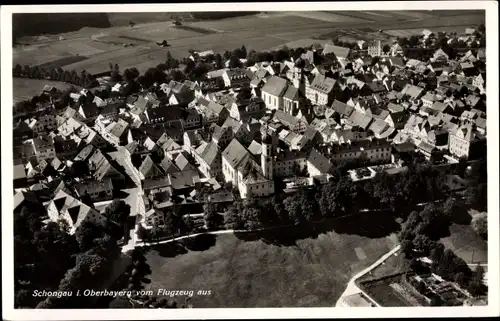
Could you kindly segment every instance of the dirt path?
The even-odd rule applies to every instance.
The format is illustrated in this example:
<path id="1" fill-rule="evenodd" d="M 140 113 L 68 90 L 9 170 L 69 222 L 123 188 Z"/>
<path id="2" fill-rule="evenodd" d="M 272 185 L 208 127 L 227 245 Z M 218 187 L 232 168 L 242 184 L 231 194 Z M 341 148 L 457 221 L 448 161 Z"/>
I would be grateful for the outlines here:
<path id="1" fill-rule="evenodd" d="M 367 297 L 371 299 L 370 296 L 366 295 L 355 283 L 356 280 L 372 270 L 382 263 L 391 256 L 395 254 L 399 250 L 401 246 L 399 245 L 384 255 L 375 262 L 372 265 L 358 273 L 349 281 L 345 290 L 336 303 L 337 308 L 341 299 L 346 296 L 352 295 L 358 293 L 363 293 Z M 372 302 L 378 306 L 381 306 L 373 300 Z"/>

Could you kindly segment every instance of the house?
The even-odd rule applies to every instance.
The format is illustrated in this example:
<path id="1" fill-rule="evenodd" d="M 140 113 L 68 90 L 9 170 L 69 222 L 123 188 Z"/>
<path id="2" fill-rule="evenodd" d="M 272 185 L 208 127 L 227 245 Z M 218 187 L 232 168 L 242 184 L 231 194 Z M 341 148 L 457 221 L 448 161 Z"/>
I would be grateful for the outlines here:
<path id="1" fill-rule="evenodd" d="M 129 125 L 124 119 L 118 119 L 118 121 L 114 121 L 110 122 L 106 120 L 103 116 L 99 115 L 96 120 L 94 127 L 98 133 L 102 135 L 102 137 L 112 145 L 116 147 L 125 144 L 127 137 Z"/>
<path id="2" fill-rule="evenodd" d="M 381 41 L 375 41 L 377 42 L 373 42 L 368 46 L 367 50 L 367 54 L 372 57 L 378 57 L 383 55 L 383 51 L 381 43 Z"/>
<path id="3" fill-rule="evenodd" d="M 248 86 L 253 78 L 252 72 L 246 69 L 242 68 L 237 68 L 235 69 L 229 69 L 225 70 L 222 74 L 222 78 L 226 87 L 231 87 L 234 88 Z"/>
<path id="4" fill-rule="evenodd" d="M 282 77 L 273 76 L 268 79 L 261 91 L 261 97 L 265 104 L 268 109 L 283 109 L 283 96 L 286 92 L 288 86 L 288 81 Z"/>
<path id="5" fill-rule="evenodd" d="M 34 130 L 34 131 L 39 132 L 49 132 L 57 128 L 57 123 L 56 116 L 52 113 L 44 113 L 46 114 L 38 115 L 36 118 L 36 124 Z"/>
<path id="6" fill-rule="evenodd" d="M 98 181 L 97 180 L 87 181 L 81 183 L 75 184 L 75 188 L 78 196 L 81 200 L 85 197 L 89 197 L 92 202 L 97 202 L 111 200 L 113 197 L 113 187 L 111 178 L 107 178 L 102 180 Z"/>
<path id="7" fill-rule="evenodd" d="M 266 106 L 260 97 L 253 97 L 249 99 L 241 99 L 233 98 L 229 99 L 226 105 L 226 109 L 229 109 L 229 116 L 239 121 L 252 117 L 259 118 L 263 116 L 266 110 Z"/>
<path id="8" fill-rule="evenodd" d="M 14 188 L 21 188 L 28 187 L 27 175 L 24 164 L 18 164 L 13 166 L 13 184 Z"/>
<path id="9" fill-rule="evenodd" d="M 55 157 L 56 156 L 53 138 L 51 136 L 45 135 L 41 135 L 32 139 L 33 149 L 35 155 L 38 160 L 51 159 Z"/>
<path id="10" fill-rule="evenodd" d="M 344 120 L 345 124 L 350 126 L 351 127 L 356 127 L 360 128 L 364 130 L 367 130 L 369 126 L 373 119 L 370 115 L 365 115 L 355 110 L 354 110 L 349 117 Z"/>
<path id="11" fill-rule="evenodd" d="M 389 163 L 391 160 L 391 144 L 385 139 L 374 139 L 370 140 L 364 140 L 339 144 L 331 144 L 326 147 L 328 151 L 327 153 L 335 166 L 344 162 L 359 159 L 363 159 L 368 162 L 373 163 Z"/>
<path id="12" fill-rule="evenodd" d="M 333 165 L 330 163 L 329 159 L 320 153 L 315 149 L 313 148 L 310 153 L 309 157 L 307 159 L 307 171 L 309 175 L 311 177 L 329 173 L 329 172 Z"/>
<path id="13" fill-rule="evenodd" d="M 87 161 L 89 165 L 89 169 L 93 178 L 98 181 L 100 181 L 107 178 L 111 178 L 114 186 L 123 186 L 126 180 L 125 177 L 118 168 L 120 168 L 120 164 L 115 161 L 110 155 L 106 155 L 102 153 L 99 149 L 95 149 L 91 156 L 89 157 Z"/>
<path id="14" fill-rule="evenodd" d="M 305 118 L 305 117 L 298 118 L 286 113 L 285 112 L 281 110 L 277 110 L 272 118 L 276 121 L 282 124 L 287 127 L 292 131 L 298 133 L 305 131 L 308 124 L 306 119 Z"/>
<path id="15" fill-rule="evenodd" d="M 80 226 L 85 222 L 90 222 L 97 225 L 102 226 L 106 225 L 107 220 L 104 216 L 94 209 L 85 204 L 81 201 L 72 196 L 63 190 L 60 190 L 52 200 L 47 204 L 47 213 L 51 221 L 58 223 L 61 219 L 67 221 L 69 228 L 69 234 L 74 234 L 78 228 Z"/>
<path id="16" fill-rule="evenodd" d="M 306 87 L 306 98 L 310 100 L 312 104 L 317 105 L 328 105 L 332 103 L 335 95 L 335 91 L 338 87 L 336 80 L 332 79 L 318 73 L 314 78 L 314 79 L 310 86 Z"/>
<path id="17" fill-rule="evenodd" d="M 212 141 L 215 143 L 222 149 L 224 149 L 230 142 L 233 139 L 234 135 L 233 131 L 229 126 L 227 127 L 222 127 L 215 125 L 213 126 Z"/>
<path id="18" fill-rule="evenodd" d="M 303 98 L 298 88 L 294 86 L 288 86 L 287 90 L 283 96 L 283 110 L 287 113 L 291 114 L 292 115 L 296 115 L 305 105 Z"/>
<path id="19" fill-rule="evenodd" d="M 428 161 L 429 159 L 432 163 L 433 162 L 440 159 L 440 151 L 433 145 L 425 141 L 421 141 L 417 146 L 417 150 L 423 154 Z"/>
<path id="20" fill-rule="evenodd" d="M 326 56 L 327 55 L 332 54 L 337 58 L 338 62 L 342 64 L 344 66 L 346 62 L 346 61 L 349 57 L 351 52 L 350 48 L 343 47 L 327 44 L 325 44 L 322 54 Z"/>
<path id="21" fill-rule="evenodd" d="M 208 125 L 214 123 L 221 125 L 226 119 L 229 115 L 229 110 L 223 106 L 213 101 L 204 98 L 200 98 L 197 103 L 197 110 L 201 116 L 201 120 L 204 125 Z"/>
<path id="22" fill-rule="evenodd" d="M 201 123 L 201 118 L 199 114 L 193 109 L 184 109 L 180 107 L 176 106 L 165 106 L 152 109 L 148 109 L 145 113 L 145 120 L 147 124 L 162 124 L 166 127 L 173 127 L 178 126 L 187 129 L 200 127 Z"/>
<path id="23" fill-rule="evenodd" d="M 217 143 L 213 141 L 209 143 L 204 143 L 197 148 L 194 153 L 195 158 L 199 165 L 198 169 L 204 174 L 206 178 L 218 177 L 222 177 L 222 165 L 220 149 Z"/>
<path id="24" fill-rule="evenodd" d="M 164 174 L 148 155 L 147 155 L 141 164 L 138 170 L 141 180 L 145 180 L 156 179 L 162 177 Z"/>
<path id="25" fill-rule="evenodd" d="M 423 106 L 430 108 L 431 108 L 434 103 L 437 102 L 444 100 L 442 99 L 444 98 L 440 96 L 433 92 L 427 92 L 421 99 Z"/>
<path id="26" fill-rule="evenodd" d="M 451 154 L 457 156 L 458 158 L 463 157 L 468 158 L 473 155 L 474 156 L 481 153 L 485 151 L 486 138 L 478 132 L 474 130 L 472 124 L 466 124 L 461 126 L 454 132 L 450 133 L 449 140 L 449 150 Z"/>
<path id="27" fill-rule="evenodd" d="M 472 84 L 476 87 L 480 88 L 481 89 L 485 89 L 486 79 L 486 73 L 480 73 L 480 74 L 473 78 L 473 80 Z"/>
<path id="28" fill-rule="evenodd" d="M 82 116 L 85 121 L 91 121 L 97 118 L 98 115 L 100 114 L 99 109 L 96 104 L 92 102 L 93 103 L 85 103 L 79 106 L 78 113 Z"/>
<path id="29" fill-rule="evenodd" d="M 390 57 L 389 60 L 390 65 L 396 68 L 403 69 L 407 66 L 406 65 L 402 57 Z"/>
<path id="30" fill-rule="evenodd" d="M 424 91 L 424 89 L 415 85 L 407 84 L 403 89 L 401 92 L 403 95 L 408 97 L 412 100 L 415 100 L 419 98 L 423 95 Z"/>
<path id="31" fill-rule="evenodd" d="M 434 60 L 438 60 L 443 59 L 446 61 L 449 60 L 449 55 L 443 51 L 444 50 L 440 48 L 434 52 L 433 56 Z"/>

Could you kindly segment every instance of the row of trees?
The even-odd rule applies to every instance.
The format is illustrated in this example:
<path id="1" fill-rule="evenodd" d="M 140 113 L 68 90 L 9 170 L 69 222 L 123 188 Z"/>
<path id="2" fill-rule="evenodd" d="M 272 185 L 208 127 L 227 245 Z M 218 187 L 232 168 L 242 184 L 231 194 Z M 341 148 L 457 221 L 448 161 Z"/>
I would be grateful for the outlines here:
<path id="1" fill-rule="evenodd" d="M 87 88 L 92 88 L 98 86 L 99 84 L 96 79 L 84 70 L 79 74 L 74 70 L 70 71 L 59 68 L 43 68 L 36 66 L 31 67 L 27 65 L 23 67 L 18 64 L 13 68 L 13 77 L 22 77 L 36 79 L 46 79 L 56 81 L 60 81 Z"/>
<path id="2" fill-rule="evenodd" d="M 387 210 L 404 217 L 419 203 L 436 201 L 445 197 L 446 193 L 443 176 L 428 165 L 419 165 L 414 167 L 412 166 L 405 172 L 393 175 L 383 172 L 377 175 L 374 179 L 363 185 L 353 183 L 351 179 L 340 171 L 338 180 L 331 181 L 321 186 L 315 185 L 308 189 L 301 189 L 298 193 L 289 196 L 277 195 L 270 199 L 248 200 L 236 202 L 225 212 L 226 224 L 229 228 L 238 229 L 252 229 L 284 224 L 299 224 L 358 213 L 361 209 L 372 209 Z M 448 202 L 448 212 L 453 211 L 457 206 Z"/>

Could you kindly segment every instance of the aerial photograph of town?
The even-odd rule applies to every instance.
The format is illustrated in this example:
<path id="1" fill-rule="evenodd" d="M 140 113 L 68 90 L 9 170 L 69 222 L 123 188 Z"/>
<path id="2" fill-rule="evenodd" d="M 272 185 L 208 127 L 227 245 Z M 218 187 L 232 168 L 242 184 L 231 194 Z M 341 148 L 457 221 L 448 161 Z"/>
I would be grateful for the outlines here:
<path id="1" fill-rule="evenodd" d="M 486 88 L 486 43 L 485 10 L 370 10 L 361 11 L 284 11 L 17 13 L 12 15 L 12 46 L 13 118 L 13 273 L 15 309 L 158 309 L 345 307 L 455 307 L 488 305 L 488 250 Z"/>

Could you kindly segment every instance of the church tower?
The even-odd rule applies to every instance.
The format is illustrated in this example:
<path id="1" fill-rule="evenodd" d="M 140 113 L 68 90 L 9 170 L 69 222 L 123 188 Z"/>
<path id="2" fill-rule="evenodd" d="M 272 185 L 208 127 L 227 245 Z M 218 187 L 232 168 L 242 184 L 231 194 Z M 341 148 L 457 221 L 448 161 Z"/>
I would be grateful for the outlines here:
<path id="1" fill-rule="evenodd" d="M 305 95 L 305 79 L 303 70 L 296 67 L 293 73 L 293 78 L 292 83 L 294 87 L 298 88 L 301 94 Z"/>
<path id="2" fill-rule="evenodd" d="M 262 143 L 261 162 L 261 166 L 263 174 L 266 178 L 272 180 L 273 178 L 273 169 L 272 146 L 272 140 L 268 133 L 267 132 L 263 134 Z"/>

